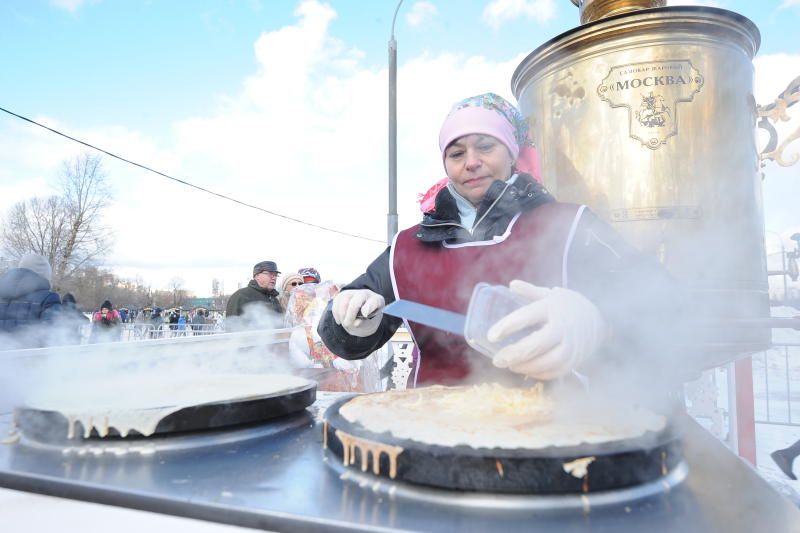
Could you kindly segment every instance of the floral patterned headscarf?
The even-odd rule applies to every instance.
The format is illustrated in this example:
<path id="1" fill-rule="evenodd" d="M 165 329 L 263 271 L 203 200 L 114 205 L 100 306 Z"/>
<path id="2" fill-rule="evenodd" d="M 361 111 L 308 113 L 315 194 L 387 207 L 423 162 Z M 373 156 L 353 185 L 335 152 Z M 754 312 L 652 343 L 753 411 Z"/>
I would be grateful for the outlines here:
<path id="1" fill-rule="evenodd" d="M 479 133 L 493 136 L 503 143 L 508 149 L 515 161 L 515 170 L 529 174 L 541 183 L 538 155 L 532 144 L 527 121 L 517 108 L 502 97 L 494 93 L 485 93 L 464 99 L 454 105 L 444 122 L 440 131 L 439 141 L 443 162 L 446 148 L 457 139 L 466 135 Z M 431 212 L 435 204 L 435 198 L 439 191 L 446 186 L 448 179 L 444 177 L 419 198 L 421 210 L 425 212 Z"/>
<path id="2" fill-rule="evenodd" d="M 466 108 L 481 108 L 493 111 L 497 113 L 507 121 L 511 126 L 516 144 L 520 147 L 530 144 L 528 122 L 516 107 L 502 97 L 494 93 L 484 93 L 484 94 L 473 96 L 465 99 L 455 104 L 448 115 L 448 119 L 453 116 L 459 111 Z M 442 130 L 448 122 L 447 118 Z M 451 142 L 456 139 L 450 139 Z"/>

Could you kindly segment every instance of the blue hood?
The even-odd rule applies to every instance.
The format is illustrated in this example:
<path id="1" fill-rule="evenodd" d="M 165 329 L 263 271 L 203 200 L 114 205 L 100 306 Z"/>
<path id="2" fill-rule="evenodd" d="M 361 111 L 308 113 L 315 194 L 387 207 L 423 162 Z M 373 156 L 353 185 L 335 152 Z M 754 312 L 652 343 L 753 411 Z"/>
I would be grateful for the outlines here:
<path id="1" fill-rule="evenodd" d="M 50 291 L 50 281 L 32 271 L 24 268 L 15 268 L 8 271 L 0 277 L 0 298 L 12 300 L 34 292 L 42 290 Z"/>

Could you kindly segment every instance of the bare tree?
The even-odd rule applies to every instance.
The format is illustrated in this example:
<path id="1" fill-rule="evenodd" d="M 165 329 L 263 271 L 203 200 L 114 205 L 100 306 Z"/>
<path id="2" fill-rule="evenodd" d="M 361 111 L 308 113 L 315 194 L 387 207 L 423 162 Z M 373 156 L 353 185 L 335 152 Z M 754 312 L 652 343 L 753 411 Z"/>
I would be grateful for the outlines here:
<path id="1" fill-rule="evenodd" d="M 177 307 L 179 302 L 182 302 L 184 296 L 182 288 L 184 284 L 184 280 L 178 276 L 171 278 L 168 285 L 172 292 L 173 300 L 173 306 Z"/>
<path id="2" fill-rule="evenodd" d="M 101 221 L 102 211 L 111 201 L 111 194 L 106 184 L 106 175 L 102 169 L 100 157 L 84 153 L 71 160 L 65 161 L 61 176 L 61 194 L 45 198 L 37 197 L 15 204 L 8 213 L 0 237 L 0 244 L 16 259 L 26 253 L 33 252 L 47 257 L 54 269 L 54 286 L 70 277 L 80 268 L 93 264 L 107 252 L 111 244 L 110 231 Z"/>
<path id="3" fill-rule="evenodd" d="M 101 223 L 102 211 L 111 202 L 111 193 L 106 182 L 106 175 L 101 166 L 102 160 L 100 156 L 84 153 L 64 163 L 61 179 L 63 199 L 68 215 L 69 222 L 62 251 L 55 269 L 57 277 L 62 278 L 67 277 L 84 264 L 102 256 L 108 251 L 111 244 L 108 228 Z"/>
<path id="4" fill-rule="evenodd" d="M 50 260 L 51 266 L 58 259 L 59 249 L 69 222 L 65 207 L 61 198 L 57 196 L 51 196 L 46 198 L 37 197 L 16 204 L 11 208 L 3 229 L 3 244 L 13 256 L 19 257 L 26 253 L 33 252 L 43 255 Z"/>

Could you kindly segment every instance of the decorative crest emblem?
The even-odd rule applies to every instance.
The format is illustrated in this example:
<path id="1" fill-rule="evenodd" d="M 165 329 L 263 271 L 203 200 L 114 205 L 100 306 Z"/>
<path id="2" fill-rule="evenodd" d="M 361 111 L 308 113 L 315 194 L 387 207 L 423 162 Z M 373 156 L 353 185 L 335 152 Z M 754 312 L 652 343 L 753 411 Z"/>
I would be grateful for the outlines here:
<path id="1" fill-rule="evenodd" d="M 608 102 L 612 108 L 627 108 L 629 119 L 629 135 L 649 148 L 654 150 L 665 144 L 670 137 L 678 134 L 677 125 L 677 104 L 683 102 L 691 102 L 704 84 L 703 76 L 694 68 L 689 60 L 667 60 L 631 64 L 612 67 L 597 89 L 597 93 L 602 100 Z"/>
<path id="2" fill-rule="evenodd" d="M 642 101 L 639 110 L 636 111 L 636 117 L 639 123 L 649 128 L 657 127 L 661 128 L 665 126 L 670 116 L 670 108 L 665 105 L 663 97 L 659 95 L 654 95 L 652 91 L 647 95 L 642 97 Z"/>

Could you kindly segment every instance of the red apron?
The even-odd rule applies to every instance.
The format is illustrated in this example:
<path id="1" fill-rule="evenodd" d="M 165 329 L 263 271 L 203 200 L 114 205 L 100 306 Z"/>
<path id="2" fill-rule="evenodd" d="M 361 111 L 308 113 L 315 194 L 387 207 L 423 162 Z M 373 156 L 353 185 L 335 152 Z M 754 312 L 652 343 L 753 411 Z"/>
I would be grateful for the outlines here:
<path id="1" fill-rule="evenodd" d="M 582 211 L 581 205 L 549 203 L 519 214 L 510 224 L 505 234 L 488 241 L 472 242 L 455 245 L 422 242 L 416 236 L 420 226 L 414 226 L 399 233 L 392 248 L 391 273 L 396 298 L 409 300 L 460 313 L 465 315 L 474 286 L 480 282 L 506 285 L 513 279 L 525 280 L 536 285 L 549 287 L 566 286 L 567 249 Z M 463 337 L 412 322 L 406 323 L 421 353 L 416 366 L 415 384 L 452 383 L 460 382 L 474 373 L 495 370 L 489 359 L 470 348 Z"/>

